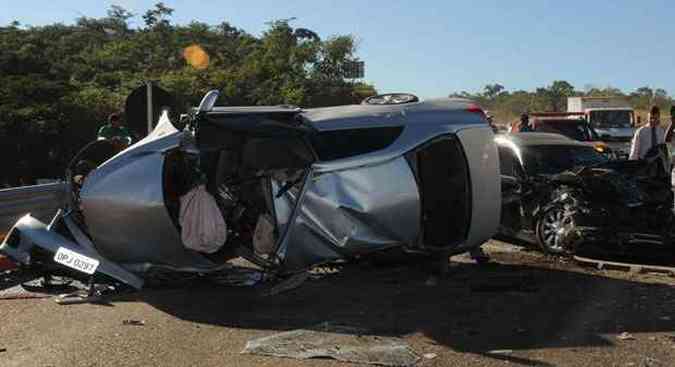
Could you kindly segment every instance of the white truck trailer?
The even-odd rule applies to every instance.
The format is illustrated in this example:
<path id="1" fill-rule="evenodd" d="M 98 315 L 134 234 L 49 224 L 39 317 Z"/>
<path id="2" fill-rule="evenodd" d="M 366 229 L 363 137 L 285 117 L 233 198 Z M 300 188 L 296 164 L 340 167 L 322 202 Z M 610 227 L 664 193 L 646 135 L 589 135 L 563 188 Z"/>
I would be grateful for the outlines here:
<path id="1" fill-rule="evenodd" d="M 602 139 L 606 141 L 627 142 L 631 140 L 634 134 L 635 128 L 635 117 L 634 110 L 626 98 L 618 97 L 568 97 L 568 105 L 567 112 L 583 112 L 586 119 Z"/>

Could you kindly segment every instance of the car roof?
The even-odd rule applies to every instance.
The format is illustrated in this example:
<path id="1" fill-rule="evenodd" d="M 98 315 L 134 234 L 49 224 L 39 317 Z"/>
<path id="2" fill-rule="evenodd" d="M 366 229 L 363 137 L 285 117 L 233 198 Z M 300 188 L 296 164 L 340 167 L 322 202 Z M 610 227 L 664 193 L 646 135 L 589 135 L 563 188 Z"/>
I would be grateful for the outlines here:
<path id="1" fill-rule="evenodd" d="M 462 98 L 436 98 L 425 100 L 416 100 L 412 102 L 396 104 L 367 104 L 367 103 L 329 107 L 303 109 L 290 105 L 266 106 L 215 106 L 206 114 L 216 119 L 220 116 L 224 117 L 228 115 L 242 115 L 270 114 L 290 116 L 297 115 L 320 131 L 324 131 L 357 128 L 415 125 L 425 124 L 430 125 L 452 125 L 456 128 L 471 125 L 487 125 L 484 116 L 477 104 L 470 100 Z"/>
<path id="2" fill-rule="evenodd" d="M 505 134 L 497 136 L 494 140 L 499 144 L 514 144 L 519 147 L 530 146 L 555 145 L 561 145 L 580 146 L 587 147 L 588 145 L 569 138 L 561 134 L 549 133 L 527 132 L 523 132 L 521 133 Z"/>
<path id="3" fill-rule="evenodd" d="M 475 124 L 485 125 L 484 117 L 477 113 L 467 111 L 467 109 L 478 106 L 470 100 L 459 98 L 435 98 L 416 102 L 397 104 L 365 104 L 306 109 L 301 113 L 302 117 L 309 121 L 319 130 L 326 130 L 342 128 L 351 128 L 379 126 L 430 124 L 447 124 L 452 125 Z"/>
<path id="4" fill-rule="evenodd" d="M 544 117 L 540 118 L 536 116 L 533 120 L 539 123 L 545 124 L 548 123 L 577 123 L 577 124 L 587 122 L 583 119 L 577 118 L 554 118 Z"/>
<path id="5" fill-rule="evenodd" d="M 212 108 L 208 113 L 209 115 L 224 114 L 264 114 L 287 113 L 297 113 L 301 111 L 301 109 L 295 106 L 289 105 L 280 105 L 278 106 L 217 106 Z"/>

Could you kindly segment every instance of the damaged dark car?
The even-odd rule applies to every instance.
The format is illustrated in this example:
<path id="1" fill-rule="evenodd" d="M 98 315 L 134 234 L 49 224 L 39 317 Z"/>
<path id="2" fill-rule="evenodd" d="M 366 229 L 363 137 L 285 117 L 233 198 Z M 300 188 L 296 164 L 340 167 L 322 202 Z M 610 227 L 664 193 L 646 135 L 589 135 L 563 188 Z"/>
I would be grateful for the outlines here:
<path id="1" fill-rule="evenodd" d="M 665 144 L 654 147 L 643 160 L 611 160 L 591 147 L 558 134 L 538 133 L 524 133 L 496 137 L 500 160 L 502 183 L 502 209 L 499 237 L 519 240 L 538 245 L 544 252 L 557 255 L 574 254 L 585 246 L 595 246 L 617 253 L 626 253 L 638 246 L 649 246 L 671 251 L 673 219 L 673 193 L 671 189 L 670 154 Z"/>
<path id="2" fill-rule="evenodd" d="M 0 247 L 0 251 L 22 266 L 65 269 L 83 276 L 106 277 L 139 289 L 151 275 L 165 272 L 203 274 L 227 271 L 230 259 L 244 258 L 270 273 L 282 276 L 302 272 L 318 264 L 344 261 L 391 249 L 403 249 L 405 253 L 448 254 L 461 253 L 481 245 L 496 233 L 499 220 L 500 187 L 497 151 L 492 132 L 481 109 L 469 100 L 443 98 L 423 101 L 410 94 L 374 96 L 357 105 L 302 110 L 292 106 L 214 107 L 219 92 L 213 91 L 204 97 L 199 107 L 185 116 L 183 127 L 164 113 L 153 133 L 118 154 L 103 141 L 88 147 L 74 159 L 66 175 L 70 200 L 48 225 L 28 215 L 18 220 Z"/>

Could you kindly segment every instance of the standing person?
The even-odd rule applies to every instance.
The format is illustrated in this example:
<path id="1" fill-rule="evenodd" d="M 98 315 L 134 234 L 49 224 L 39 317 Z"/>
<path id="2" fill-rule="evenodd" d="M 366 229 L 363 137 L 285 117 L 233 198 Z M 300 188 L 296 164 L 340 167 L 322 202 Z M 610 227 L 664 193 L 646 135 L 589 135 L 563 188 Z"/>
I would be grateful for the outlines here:
<path id="1" fill-rule="evenodd" d="M 497 133 L 498 132 L 498 128 L 495 125 L 493 118 L 493 116 L 489 114 L 486 114 L 486 119 L 488 124 L 493 131 L 493 133 Z"/>
<path id="2" fill-rule="evenodd" d="M 675 123 L 675 105 L 673 105 L 670 110 L 671 120 L 670 125 L 666 132 L 666 136 L 665 141 L 669 143 L 672 141 L 673 130 Z"/>
<path id="3" fill-rule="evenodd" d="M 643 159 L 649 150 L 654 146 L 665 143 L 666 134 L 666 130 L 660 127 L 660 110 L 658 106 L 652 106 L 650 110 L 648 124 L 636 130 L 632 143 L 629 159 L 634 160 Z M 670 124 L 667 130 L 672 129 Z"/>
<path id="4" fill-rule="evenodd" d="M 117 113 L 112 113 L 108 118 L 108 124 L 103 125 L 99 130 L 97 136 L 97 140 L 111 140 L 116 143 L 120 143 L 124 145 L 130 145 L 133 139 L 131 132 L 125 127 L 121 124 L 120 117 Z"/>
<path id="5" fill-rule="evenodd" d="M 532 131 L 529 120 L 529 116 L 528 113 L 522 113 L 520 119 L 519 132 L 528 132 Z"/>

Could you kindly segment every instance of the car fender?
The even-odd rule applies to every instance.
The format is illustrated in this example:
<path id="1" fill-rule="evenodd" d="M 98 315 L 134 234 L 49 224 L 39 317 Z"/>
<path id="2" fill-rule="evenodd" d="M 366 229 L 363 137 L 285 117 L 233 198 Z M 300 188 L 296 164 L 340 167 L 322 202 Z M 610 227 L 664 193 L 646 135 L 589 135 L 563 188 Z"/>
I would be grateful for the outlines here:
<path id="1" fill-rule="evenodd" d="M 23 217 L 16 223 L 0 246 L 0 253 L 4 254 L 20 264 L 25 265 L 31 265 L 31 253 L 36 247 L 54 255 L 61 247 L 99 261 L 99 265 L 95 272 L 106 275 L 128 285 L 137 289 L 141 289 L 144 283 L 142 279 L 118 265 L 104 258 L 96 252 L 84 247 L 54 231 L 50 230 L 48 225 L 34 218 L 29 214 Z"/>

